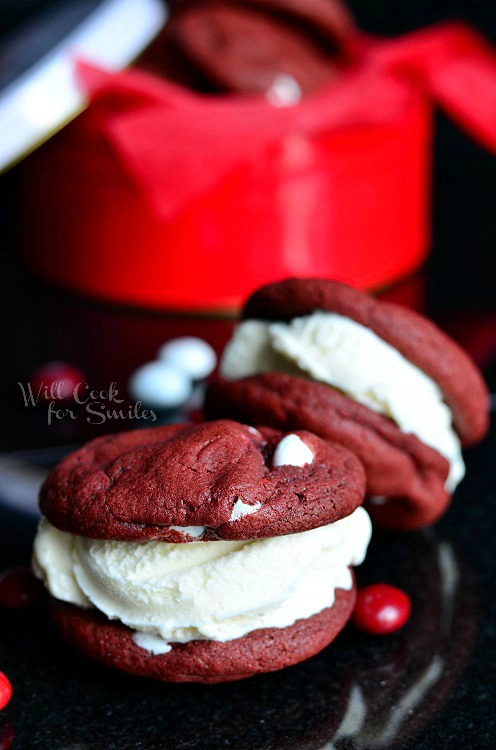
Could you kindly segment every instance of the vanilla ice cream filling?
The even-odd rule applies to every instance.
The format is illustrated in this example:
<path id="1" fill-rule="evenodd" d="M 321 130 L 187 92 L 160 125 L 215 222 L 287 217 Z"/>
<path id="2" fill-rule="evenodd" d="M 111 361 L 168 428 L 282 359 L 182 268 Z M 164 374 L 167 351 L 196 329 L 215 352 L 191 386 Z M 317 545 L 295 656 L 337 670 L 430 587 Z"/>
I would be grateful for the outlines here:
<path id="1" fill-rule="evenodd" d="M 137 642 L 151 644 L 149 651 L 160 652 L 157 637 L 165 642 L 186 642 L 199 639 L 226 641 L 240 637 L 259 628 L 291 626 L 298 619 L 307 618 L 334 604 L 336 589 L 350 590 L 353 582 L 349 566 L 360 564 L 364 558 L 371 534 L 371 522 L 365 510 L 359 506 L 351 515 L 331 524 L 310 531 L 265 539 L 174 544 L 155 541 L 136 543 L 95 540 L 60 531 L 43 518 L 34 543 L 33 569 L 53 597 L 83 607 L 95 607 L 112 620 L 117 620 L 141 634 Z"/>
<path id="2" fill-rule="evenodd" d="M 448 460 L 451 469 L 445 487 L 452 493 L 465 474 L 460 442 L 452 426 L 452 414 L 438 385 L 420 369 L 407 360 L 400 352 L 376 335 L 373 331 L 349 318 L 330 312 L 318 311 L 309 315 L 295 318 L 288 322 L 272 322 L 248 320 L 239 324 L 225 350 L 220 369 L 222 375 L 229 379 L 236 379 L 264 372 L 277 371 L 302 375 L 337 388 L 351 398 L 392 419 L 402 432 L 412 434 L 436 450 Z"/>

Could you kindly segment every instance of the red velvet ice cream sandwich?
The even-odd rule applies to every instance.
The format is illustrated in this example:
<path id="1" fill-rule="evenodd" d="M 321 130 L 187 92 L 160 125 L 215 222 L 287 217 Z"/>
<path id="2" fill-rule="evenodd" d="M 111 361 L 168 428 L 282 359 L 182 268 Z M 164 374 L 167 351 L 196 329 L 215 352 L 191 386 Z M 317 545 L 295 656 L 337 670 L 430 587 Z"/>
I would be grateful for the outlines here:
<path id="1" fill-rule="evenodd" d="M 67 457 L 49 476 L 40 494 L 44 517 L 34 543 L 34 569 L 50 591 L 52 616 L 68 642 L 93 658 L 132 674 L 173 681 L 220 682 L 276 670 L 308 658 L 329 644 L 349 619 L 356 594 L 350 566 L 362 562 L 370 536 L 370 520 L 361 506 L 365 488 L 364 468 L 353 454 L 306 431 L 281 432 L 270 428 L 254 429 L 228 420 L 192 426 L 174 425 L 130 432 L 98 439 Z"/>

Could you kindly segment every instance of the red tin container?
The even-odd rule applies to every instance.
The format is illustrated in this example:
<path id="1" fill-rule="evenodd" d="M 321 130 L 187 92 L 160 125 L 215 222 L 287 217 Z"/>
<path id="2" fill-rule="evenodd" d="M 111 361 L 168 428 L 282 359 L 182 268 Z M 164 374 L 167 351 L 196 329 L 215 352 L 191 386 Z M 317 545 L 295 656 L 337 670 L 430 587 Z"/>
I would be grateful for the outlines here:
<path id="1" fill-rule="evenodd" d="M 44 279 L 75 291 L 117 303 L 189 311 L 230 311 L 253 289 L 262 283 L 294 274 L 336 278 L 363 288 L 383 287 L 415 270 L 425 258 L 429 247 L 429 196 L 432 102 L 437 100 L 483 143 L 496 149 L 496 65 L 492 52 L 477 36 L 463 27 L 450 26 L 419 33 L 395 42 L 362 41 L 362 64 L 343 84 L 289 110 L 266 117 L 269 105 L 228 97 L 221 103 L 187 95 L 146 74 L 132 72 L 115 75 L 86 71 L 85 84 L 95 98 L 89 109 L 28 159 L 24 168 L 24 203 L 27 208 L 24 256 L 30 267 Z M 254 128 L 242 130 L 245 118 L 253 118 Z"/>

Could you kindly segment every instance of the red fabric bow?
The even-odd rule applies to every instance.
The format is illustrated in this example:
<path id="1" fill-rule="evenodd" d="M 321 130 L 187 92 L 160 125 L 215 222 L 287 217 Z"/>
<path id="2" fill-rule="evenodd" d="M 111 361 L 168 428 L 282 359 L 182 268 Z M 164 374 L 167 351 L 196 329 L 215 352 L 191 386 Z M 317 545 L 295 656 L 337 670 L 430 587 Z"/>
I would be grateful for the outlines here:
<path id="1" fill-rule="evenodd" d="M 371 127 L 393 122 L 412 96 L 426 96 L 437 102 L 471 135 L 491 150 L 496 151 L 496 55 L 481 37 L 463 25 L 449 24 L 408 35 L 398 40 L 380 40 L 359 36 L 356 41 L 362 60 L 340 78 L 339 82 L 293 107 L 273 107 L 260 98 L 249 98 L 230 95 L 210 97 L 192 93 L 151 75 L 134 70 L 113 74 L 80 62 L 78 66 L 79 81 L 93 103 L 86 117 L 104 135 L 133 181 L 139 185 L 161 217 L 171 219 L 191 202 L 219 183 L 231 170 L 257 159 L 268 146 L 294 133 L 308 137 L 330 133 L 345 127 Z"/>

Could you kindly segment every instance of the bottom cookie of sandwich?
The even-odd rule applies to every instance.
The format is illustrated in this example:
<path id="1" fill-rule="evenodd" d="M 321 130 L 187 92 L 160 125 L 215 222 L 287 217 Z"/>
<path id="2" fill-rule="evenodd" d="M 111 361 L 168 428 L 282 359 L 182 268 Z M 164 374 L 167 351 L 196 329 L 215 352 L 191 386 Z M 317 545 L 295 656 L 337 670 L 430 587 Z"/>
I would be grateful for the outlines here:
<path id="1" fill-rule="evenodd" d="M 243 679 L 261 673 L 275 671 L 300 662 L 316 654 L 333 641 L 351 616 L 356 596 L 354 584 L 350 591 L 337 589 L 334 605 L 308 618 L 297 620 L 293 625 L 281 628 L 266 628 L 253 631 L 242 637 L 228 641 L 201 640 L 171 644 L 171 649 L 165 653 L 154 654 L 135 643 L 132 629 L 107 618 L 99 612 L 54 600 L 50 601 L 50 615 L 66 641 L 82 653 L 106 665 L 127 673 L 163 681 L 213 683 Z"/>

